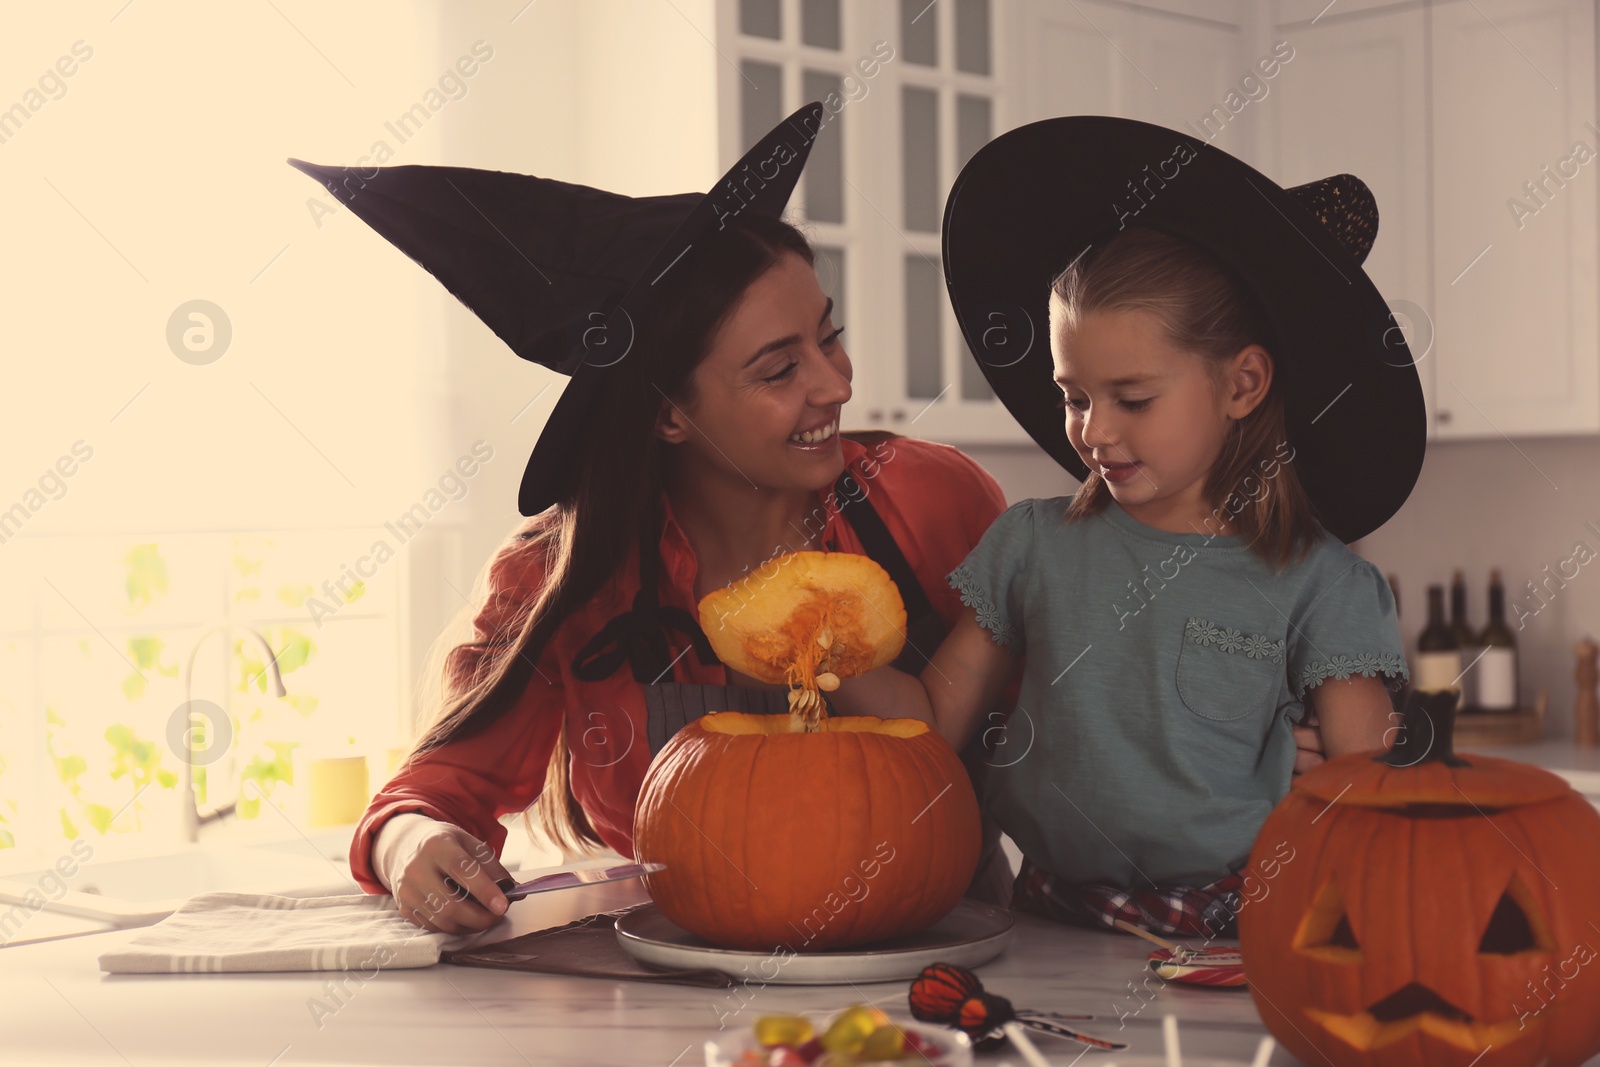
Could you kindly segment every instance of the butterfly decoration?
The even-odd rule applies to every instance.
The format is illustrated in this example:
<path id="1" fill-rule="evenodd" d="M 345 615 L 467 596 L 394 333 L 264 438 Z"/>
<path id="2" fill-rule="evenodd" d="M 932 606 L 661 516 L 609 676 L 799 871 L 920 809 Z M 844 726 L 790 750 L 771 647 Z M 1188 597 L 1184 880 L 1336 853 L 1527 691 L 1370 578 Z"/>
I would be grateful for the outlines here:
<path id="1" fill-rule="evenodd" d="M 945 963 L 934 963 L 924 968 L 911 985 L 908 999 L 912 1014 L 917 1020 L 952 1026 L 965 1032 L 978 1050 L 993 1049 L 1005 1041 L 1005 1023 L 1015 1022 L 1035 1031 L 1068 1039 L 1091 1047 L 1109 1050 L 1125 1049 L 1128 1045 L 1088 1035 L 1064 1023 L 1094 1017 L 1015 1009 L 1008 998 L 986 991 L 974 973 L 962 967 Z"/>

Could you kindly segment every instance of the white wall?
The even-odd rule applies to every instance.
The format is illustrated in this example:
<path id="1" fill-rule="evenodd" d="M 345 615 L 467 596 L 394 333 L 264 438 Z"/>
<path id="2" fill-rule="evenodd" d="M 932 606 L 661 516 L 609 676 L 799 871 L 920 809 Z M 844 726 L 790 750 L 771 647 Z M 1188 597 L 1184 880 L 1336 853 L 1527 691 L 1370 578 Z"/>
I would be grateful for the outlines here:
<path id="1" fill-rule="evenodd" d="M 633 195 L 654 195 L 706 190 L 719 177 L 716 118 L 717 56 L 708 39 L 714 37 L 714 0 L 676 0 L 671 4 L 640 4 L 624 0 L 587 0 L 582 4 L 515 4 L 492 11 L 464 4 L 442 9 L 439 36 L 440 61 L 446 62 L 481 38 L 495 49 L 494 57 L 443 130 L 439 162 L 537 175 Z M 449 382 L 437 401 L 450 409 L 446 439 L 463 447 L 482 438 L 496 450 L 461 509 L 412 557 L 411 652 L 414 676 L 425 670 L 424 654 L 472 595 L 472 582 L 519 519 L 516 502 L 522 471 L 566 379 L 517 357 L 463 306 L 445 295 L 445 355 Z"/>

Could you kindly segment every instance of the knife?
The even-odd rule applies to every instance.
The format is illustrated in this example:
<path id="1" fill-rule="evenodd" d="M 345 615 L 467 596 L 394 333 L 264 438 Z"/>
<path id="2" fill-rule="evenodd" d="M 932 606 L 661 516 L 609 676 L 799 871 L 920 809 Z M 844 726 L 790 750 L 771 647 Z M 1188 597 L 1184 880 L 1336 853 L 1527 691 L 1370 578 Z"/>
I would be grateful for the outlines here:
<path id="1" fill-rule="evenodd" d="M 496 882 L 509 901 L 516 901 L 533 894 L 581 886 L 635 878 L 664 869 L 666 865 L 661 863 L 627 863 L 618 865 L 558 871 L 518 883 L 509 878 Z M 461 900 L 472 899 L 466 889 L 446 875 L 447 888 Z"/>
<path id="2" fill-rule="evenodd" d="M 504 882 L 498 883 L 506 892 L 508 900 L 515 901 L 532 894 L 580 886 L 635 878 L 665 869 L 665 864 L 656 862 L 646 863 L 627 863 L 619 865 L 562 871 L 544 875 L 517 884 L 507 889 Z"/>

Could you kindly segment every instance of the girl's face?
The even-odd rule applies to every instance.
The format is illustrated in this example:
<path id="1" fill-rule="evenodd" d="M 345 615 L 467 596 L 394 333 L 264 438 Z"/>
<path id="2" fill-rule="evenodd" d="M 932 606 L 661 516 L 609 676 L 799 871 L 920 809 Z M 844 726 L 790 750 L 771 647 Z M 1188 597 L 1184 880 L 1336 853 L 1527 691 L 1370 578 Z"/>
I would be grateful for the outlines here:
<path id="1" fill-rule="evenodd" d="M 1171 532 L 1215 532 L 1214 503 L 1203 494 L 1207 475 L 1220 458 L 1233 421 L 1244 416 L 1265 397 L 1271 374 L 1270 356 L 1258 344 L 1247 347 L 1229 361 L 1219 385 L 1201 356 L 1171 345 L 1158 319 L 1150 311 L 1095 311 L 1082 316 L 1076 330 L 1052 329 L 1055 382 L 1062 389 L 1067 435 L 1084 463 L 1103 476 L 1115 500 L 1129 515 L 1148 526 Z"/>
<path id="2" fill-rule="evenodd" d="M 832 320 L 833 302 L 821 290 L 812 267 L 797 254 L 788 253 L 748 287 L 716 335 L 709 352 L 692 374 L 688 401 L 664 401 L 656 432 L 663 440 L 684 446 L 674 458 L 737 486 L 762 489 L 821 489 L 833 483 L 844 469 L 838 431 L 841 406 L 851 397 L 852 366 Z"/>

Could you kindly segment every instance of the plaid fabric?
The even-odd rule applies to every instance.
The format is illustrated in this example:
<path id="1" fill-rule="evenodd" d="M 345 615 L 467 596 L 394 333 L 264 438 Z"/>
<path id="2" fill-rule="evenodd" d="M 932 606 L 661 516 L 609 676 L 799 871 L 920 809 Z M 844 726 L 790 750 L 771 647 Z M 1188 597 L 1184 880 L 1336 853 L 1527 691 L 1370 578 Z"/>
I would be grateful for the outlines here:
<path id="1" fill-rule="evenodd" d="M 1035 866 L 1024 856 L 1013 889 L 1012 908 L 1061 922 L 1115 929 L 1114 920 L 1121 919 L 1159 935 L 1233 938 L 1237 936 L 1236 918 L 1242 903 L 1243 872 L 1232 873 L 1204 887 L 1173 886 L 1156 889 L 1130 890 L 1104 885 L 1072 884 Z"/>

